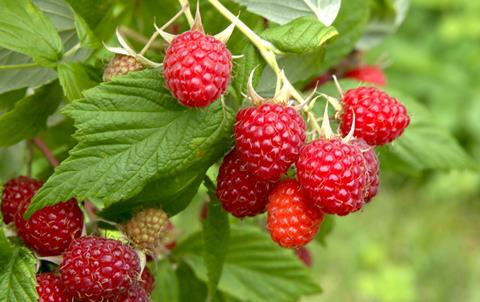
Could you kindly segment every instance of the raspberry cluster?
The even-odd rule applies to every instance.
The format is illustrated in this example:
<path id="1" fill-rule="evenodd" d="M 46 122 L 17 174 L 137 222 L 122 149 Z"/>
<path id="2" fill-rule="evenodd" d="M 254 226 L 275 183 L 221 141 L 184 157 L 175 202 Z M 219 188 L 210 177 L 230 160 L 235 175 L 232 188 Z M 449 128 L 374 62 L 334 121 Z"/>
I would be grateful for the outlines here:
<path id="1" fill-rule="evenodd" d="M 84 221 L 83 213 L 75 199 L 44 208 L 36 212 L 26 221 L 24 215 L 34 195 L 42 185 L 41 181 L 22 176 L 11 180 L 6 183 L 2 195 L 2 215 L 7 223 L 13 222 L 18 235 L 38 256 L 62 259 L 58 269 L 51 272 L 36 274 L 38 301 L 69 302 L 75 301 L 102 302 L 150 302 L 149 295 L 153 292 L 155 279 L 147 267 L 141 272 L 140 257 L 131 246 L 116 240 L 92 236 L 82 236 L 82 232 Z M 150 231 L 162 228 L 172 230 L 172 224 L 162 220 L 166 214 L 156 209 L 144 212 L 136 219 Z M 134 230 L 141 225 L 130 224 Z M 170 237 L 164 244 L 172 244 Z"/>
<path id="2" fill-rule="evenodd" d="M 374 87 L 360 87 L 347 92 L 342 101 L 342 114 L 339 114 L 341 135 L 327 135 L 325 131 L 320 138 L 306 143 L 306 125 L 301 115 L 293 108 L 280 101 L 258 97 L 261 101 L 238 112 L 234 129 L 236 146 L 223 160 L 217 180 L 217 196 L 226 211 L 237 217 L 255 216 L 267 210 L 268 214 L 267 226 L 273 240 L 281 246 L 289 248 L 301 248 L 313 239 L 317 233 L 325 214 L 344 216 L 359 210 L 377 195 L 379 184 L 379 162 L 373 147 L 390 142 L 400 136 L 409 123 L 409 118 L 405 108 L 400 102 Z M 296 178 L 291 178 L 282 181 L 282 177 L 287 174 L 293 165 L 296 169 Z"/>

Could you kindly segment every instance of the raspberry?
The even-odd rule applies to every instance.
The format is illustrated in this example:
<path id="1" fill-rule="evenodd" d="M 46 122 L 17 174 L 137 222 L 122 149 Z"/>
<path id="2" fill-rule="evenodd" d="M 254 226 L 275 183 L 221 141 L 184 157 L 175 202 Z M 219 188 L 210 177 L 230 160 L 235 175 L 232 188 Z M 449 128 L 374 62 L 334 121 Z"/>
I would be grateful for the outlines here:
<path id="1" fill-rule="evenodd" d="M 27 200 L 20 205 L 15 217 L 15 223 L 18 235 L 24 241 L 26 245 L 30 247 L 42 256 L 51 256 L 60 255 L 70 244 L 73 240 L 81 235 L 84 219 L 83 214 L 78 205 L 75 199 L 71 200 L 41 209 L 33 214 L 27 222 L 23 216 L 30 204 L 30 200 Z"/>
<path id="2" fill-rule="evenodd" d="M 13 221 L 16 213 L 18 209 L 19 204 L 26 200 L 30 200 L 37 191 L 43 184 L 41 181 L 29 178 L 29 177 L 22 176 L 9 180 L 4 186 L 1 208 L 4 224 L 8 224 Z"/>
<path id="3" fill-rule="evenodd" d="M 362 153 L 362 154 L 365 159 L 366 163 L 367 179 L 365 191 L 365 202 L 369 202 L 372 198 L 376 196 L 378 191 L 380 181 L 379 178 L 379 161 L 374 149 L 370 146 L 362 139 L 355 139 L 352 143 L 358 147 Z"/>
<path id="4" fill-rule="evenodd" d="M 344 75 L 344 78 L 351 78 L 361 82 L 369 83 L 374 84 L 380 86 L 385 86 L 386 82 L 385 74 L 382 69 L 377 66 L 361 66 L 346 72 Z"/>
<path id="5" fill-rule="evenodd" d="M 155 279 L 154 277 L 149 270 L 148 267 L 145 267 L 141 275 L 141 281 L 140 279 L 141 285 L 148 294 L 150 294 L 153 292 L 155 285 Z"/>
<path id="6" fill-rule="evenodd" d="M 319 209 L 312 206 L 300 189 L 299 183 L 295 180 L 289 179 L 277 185 L 273 191 L 269 194 L 268 209 L 268 227 L 273 241 L 286 248 L 297 248 L 305 245 L 313 239 L 317 233 L 324 216 Z"/>
<path id="7" fill-rule="evenodd" d="M 310 197 L 314 205 L 318 207 L 324 212 L 328 214 L 335 214 L 343 216 L 360 209 L 364 202 L 364 195 L 367 178 L 366 173 L 366 165 L 365 160 L 359 148 L 354 145 L 344 143 L 339 139 L 335 138 L 330 140 L 326 139 L 318 139 L 305 146 L 300 155 L 297 164 L 297 173 L 299 181 L 306 194 Z"/>
<path id="8" fill-rule="evenodd" d="M 136 283 L 130 288 L 128 292 L 124 294 L 117 298 L 111 300 L 105 301 L 108 302 L 150 302 L 150 300 L 148 294 L 145 290 L 140 284 Z"/>
<path id="9" fill-rule="evenodd" d="M 198 31 L 190 30 L 174 38 L 165 55 L 163 69 L 167 87 L 178 100 L 184 105 L 190 107 L 206 107 L 220 97 L 225 91 L 230 81 L 232 66 L 232 56 L 225 44 L 213 37 L 202 33 Z"/>
<path id="10" fill-rule="evenodd" d="M 219 171 L 216 194 L 222 205 L 225 210 L 235 216 L 240 218 L 248 216 L 253 216 L 265 212 L 269 192 L 273 189 L 274 183 L 258 179 L 255 175 L 246 171 L 245 165 L 238 156 L 238 152 L 234 149 L 225 157 Z"/>
<path id="11" fill-rule="evenodd" d="M 295 248 L 295 253 L 298 258 L 299 259 L 303 262 L 306 267 L 312 267 L 313 263 L 311 255 L 309 251 L 306 247 L 300 247 L 296 249 Z"/>
<path id="12" fill-rule="evenodd" d="M 63 260 L 60 267 L 61 279 L 65 291 L 75 297 L 75 299 L 83 301 L 102 301 L 110 299 L 126 293 L 139 278 L 140 274 L 140 261 L 138 256 L 132 248 L 116 240 L 88 236 L 79 238 L 73 241 L 69 248 L 65 251 Z"/>
<path id="13" fill-rule="evenodd" d="M 410 119 L 404 105 L 384 92 L 372 87 L 359 87 L 359 88 L 348 90 L 343 99 L 343 114 L 341 118 L 341 131 L 344 136 L 349 132 L 352 125 L 353 115 L 352 110 L 355 114 L 355 129 L 354 136 L 364 139 L 371 146 L 383 145 L 392 141 L 403 133 L 404 129 L 409 125 Z"/>
<path id="14" fill-rule="evenodd" d="M 36 290 L 39 297 L 38 302 L 69 302 L 73 301 L 73 298 L 67 296 L 67 295 L 63 290 L 60 280 L 54 273 L 42 273 L 36 275 L 36 279 L 37 283 Z"/>
<path id="15" fill-rule="evenodd" d="M 132 56 L 119 54 L 115 54 L 115 55 L 105 67 L 103 75 L 103 81 L 106 82 L 111 81 L 113 77 L 126 75 L 130 72 L 142 70 L 146 68 Z"/>
<path id="16" fill-rule="evenodd" d="M 253 174 L 262 179 L 269 180 L 278 180 L 282 174 L 286 173 L 291 165 L 297 160 L 299 153 L 305 142 L 306 136 L 305 132 L 306 126 L 302 117 L 291 107 L 275 104 L 270 104 L 266 103 L 259 106 L 254 106 L 243 109 L 238 112 L 234 129 L 236 140 L 236 147 L 241 158 L 246 164 L 246 168 Z"/>
<path id="17" fill-rule="evenodd" d="M 153 252 L 162 242 L 163 238 L 166 234 L 168 225 L 168 216 L 162 209 L 154 208 L 150 208 L 137 213 L 123 226 L 124 231 L 128 238 L 140 248 L 146 251 Z"/>

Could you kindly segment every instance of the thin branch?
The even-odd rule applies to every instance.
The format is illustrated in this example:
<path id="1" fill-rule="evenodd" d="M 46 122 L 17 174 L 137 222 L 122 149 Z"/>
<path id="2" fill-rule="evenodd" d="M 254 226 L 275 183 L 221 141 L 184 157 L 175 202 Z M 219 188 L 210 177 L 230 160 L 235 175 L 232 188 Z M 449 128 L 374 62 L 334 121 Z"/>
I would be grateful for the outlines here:
<path id="1" fill-rule="evenodd" d="M 33 142 L 36 146 L 42 153 L 53 168 L 55 168 L 59 165 L 59 161 L 58 160 L 52 152 L 46 145 L 40 137 L 36 137 L 32 139 Z"/>

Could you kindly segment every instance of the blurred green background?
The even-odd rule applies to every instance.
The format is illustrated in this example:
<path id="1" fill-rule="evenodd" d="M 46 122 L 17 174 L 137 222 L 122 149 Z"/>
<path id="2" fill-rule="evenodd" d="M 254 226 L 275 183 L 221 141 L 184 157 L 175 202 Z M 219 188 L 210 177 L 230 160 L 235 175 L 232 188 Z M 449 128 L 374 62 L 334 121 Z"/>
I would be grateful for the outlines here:
<path id="1" fill-rule="evenodd" d="M 362 212 L 335 221 L 335 226 L 324 247 L 316 243 L 309 246 L 314 258 L 314 271 L 324 290 L 322 295 L 303 299 L 308 301 L 480 301 L 480 176 L 473 166 L 471 170 L 427 171 L 415 176 L 407 176 L 383 170 L 382 184 L 378 198 Z M 480 149 L 480 1 L 412 0 L 406 19 L 398 31 L 366 54 L 372 64 L 385 55 L 392 64 L 386 68 L 388 86 L 407 92 L 425 105 L 441 125 L 451 130 L 461 144 L 478 163 Z"/>

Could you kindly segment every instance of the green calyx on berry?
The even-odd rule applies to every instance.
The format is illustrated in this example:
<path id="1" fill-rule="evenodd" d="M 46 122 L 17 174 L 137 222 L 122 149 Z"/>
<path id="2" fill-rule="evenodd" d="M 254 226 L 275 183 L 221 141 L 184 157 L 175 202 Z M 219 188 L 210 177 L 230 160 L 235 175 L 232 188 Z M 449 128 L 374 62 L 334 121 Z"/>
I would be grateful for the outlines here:
<path id="1" fill-rule="evenodd" d="M 114 47 L 104 44 L 104 47 L 111 52 L 120 55 L 132 57 L 140 64 L 141 64 L 146 67 L 155 68 L 159 67 L 162 65 L 159 63 L 157 63 L 150 60 L 145 57 L 144 57 L 143 53 L 138 53 L 130 47 L 126 40 L 125 40 L 121 34 L 119 29 L 117 27 L 116 33 L 117 39 L 121 47 Z"/>

